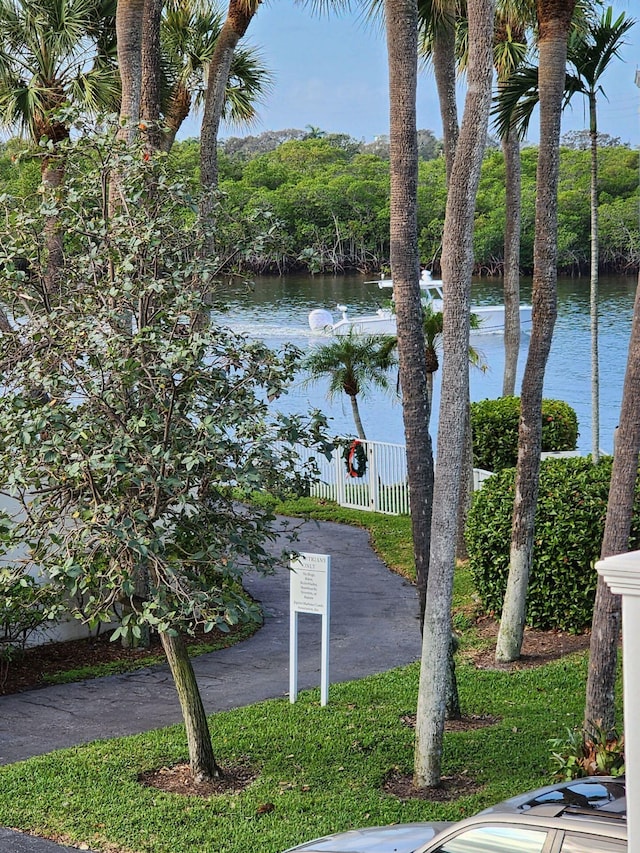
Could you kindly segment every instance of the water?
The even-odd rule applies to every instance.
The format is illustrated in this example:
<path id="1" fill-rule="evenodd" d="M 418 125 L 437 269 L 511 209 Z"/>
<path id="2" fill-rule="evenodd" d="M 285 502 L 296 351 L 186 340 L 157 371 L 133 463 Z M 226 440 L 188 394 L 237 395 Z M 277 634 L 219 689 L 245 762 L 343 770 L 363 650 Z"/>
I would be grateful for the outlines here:
<path id="1" fill-rule="evenodd" d="M 385 304 L 385 294 L 363 276 L 318 276 L 297 275 L 282 277 L 257 277 L 251 289 L 239 283 L 226 285 L 218 294 L 225 299 L 224 309 L 213 312 L 217 321 L 252 338 L 259 338 L 275 349 L 289 341 L 306 351 L 328 340 L 310 331 L 307 321 L 308 311 L 319 307 L 328 308 L 338 320 L 337 304 L 347 304 L 350 314 L 368 314 Z M 579 424 L 578 450 L 585 453 L 591 450 L 590 350 L 589 283 L 587 278 L 558 280 L 558 317 L 544 383 L 544 397 L 564 400 L 576 410 Z M 600 279 L 600 447 L 611 453 L 614 430 L 618 422 L 637 278 L 631 276 Z M 279 409 L 288 413 L 319 407 L 329 417 L 332 434 L 350 435 L 355 433 L 349 401 L 344 394 L 333 400 L 327 399 L 327 381 L 307 385 L 302 374 L 296 377 L 290 393 L 276 404 Z M 367 438 L 382 441 L 404 443 L 401 406 L 394 393 L 396 376 L 390 376 L 390 394 L 375 390 L 359 401 Z M 477 345 L 487 365 L 486 371 L 470 368 L 471 397 L 473 401 L 500 396 L 504 361 L 503 340 L 501 335 L 486 335 L 478 339 Z M 503 300 L 500 279 L 482 279 L 473 282 L 472 303 L 478 305 L 500 304 Z M 432 433 L 435 437 L 440 394 L 440 374 L 435 373 Z M 517 392 L 522 378 L 529 338 L 524 334 L 521 346 Z M 522 283 L 522 302 L 528 302 L 530 294 L 530 280 Z"/>

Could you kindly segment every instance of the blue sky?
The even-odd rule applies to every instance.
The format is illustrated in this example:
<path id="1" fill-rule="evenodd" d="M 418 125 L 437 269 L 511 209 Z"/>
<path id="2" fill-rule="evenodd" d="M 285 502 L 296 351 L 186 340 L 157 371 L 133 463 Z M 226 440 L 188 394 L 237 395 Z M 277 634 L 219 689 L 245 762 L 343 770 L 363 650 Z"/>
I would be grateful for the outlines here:
<path id="1" fill-rule="evenodd" d="M 259 110 L 259 118 L 250 130 L 222 127 L 221 136 L 242 135 L 286 128 L 304 129 L 308 124 L 328 132 L 345 132 L 359 140 L 371 141 L 377 135 L 388 133 L 388 93 L 385 37 L 380 26 L 363 21 L 360 12 L 320 17 L 292 0 L 271 0 L 261 6 L 248 31 L 246 40 L 259 49 L 275 77 L 274 87 Z M 640 90 L 633 82 L 640 57 L 640 24 L 636 24 L 627 37 L 629 43 L 622 51 L 623 61 L 614 62 L 603 83 L 609 101 L 601 96 L 599 102 L 599 129 L 635 146 L 640 145 Z M 441 136 L 441 127 L 433 77 L 429 69 L 420 73 L 418 100 L 418 127 L 431 129 L 437 136 Z M 586 117 L 580 99 L 576 97 L 574 106 L 564 112 L 563 132 L 585 128 Z M 615 0 L 614 9 L 633 15 L 636 3 L 631 0 Z M 199 122 L 191 121 L 181 136 L 198 134 Z M 530 141 L 537 141 L 535 121 L 531 124 Z"/>

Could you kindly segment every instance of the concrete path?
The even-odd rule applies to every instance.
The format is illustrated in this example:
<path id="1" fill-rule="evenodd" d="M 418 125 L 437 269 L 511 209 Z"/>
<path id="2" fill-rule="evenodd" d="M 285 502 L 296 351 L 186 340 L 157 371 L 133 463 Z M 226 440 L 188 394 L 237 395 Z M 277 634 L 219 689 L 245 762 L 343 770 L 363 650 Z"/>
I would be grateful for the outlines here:
<path id="1" fill-rule="evenodd" d="M 420 650 L 416 594 L 413 586 L 388 570 L 370 548 L 367 531 L 343 525 L 312 521 L 303 523 L 296 549 L 332 555 L 330 670 L 330 682 L 352 680 L 417 660 Z M 59 685 L 0 698 L 0 764 L 6 764 L 68 746 L 150 730 L 181 721 L 181 713 L 168 667 L 159 666 L 131 673 L 66 685 Z M 250 574 L 245 577 L 245 587 L 264 607 L 265 625 L 250 639 L 235 646 L 195 658 L 194 667 L 208 714 L 287 694 L 288 690 L 289 622 L 289 572 L 284 568 L 268 578 Z M 320 678 L 320 617 L 299 614 L 299 689 L 319 686 Z M 69 849 L 50 842 L 0 829 L 0 853 L 54 853 Z"/>

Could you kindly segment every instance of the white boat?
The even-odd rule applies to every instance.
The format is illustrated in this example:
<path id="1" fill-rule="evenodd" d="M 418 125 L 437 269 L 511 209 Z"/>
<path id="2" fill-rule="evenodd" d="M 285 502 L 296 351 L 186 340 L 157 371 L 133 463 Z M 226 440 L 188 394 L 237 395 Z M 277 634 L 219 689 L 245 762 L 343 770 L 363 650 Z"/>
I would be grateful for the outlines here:
<path id="1" fill-rule="evenodd" d="M 308 319 L 309 325 L 312 331 L 326 334 L 345 335 L 349 333 L 375 335 L 396 335 L 396 319 L 393 310 L 389 308 L 380 308 L 375 314 L 350 317 L 346 305 L 337 305 L 342 317 L 336 322 L 331 312 L 325 309 L 316 309 L 310 312 Z M 472 334 L 504 334 L 505 305 L 485 306 L 477 306 L 471 305 L 471 312 L 478 320 L 478 328 L 472 329 Z M 424 301 L 436 312 L 442 311 L 443 303 L 442 280 L 433 279 L 429 271 L 423 270 L 420 280 L 420 287 Z M 528 331 L 531 326 L 532 305 L 520 305 L 520 325 L 522 331 Z M 381 289 L 393 289 L 393 280 L 382 278 L 374 282 Z"/>

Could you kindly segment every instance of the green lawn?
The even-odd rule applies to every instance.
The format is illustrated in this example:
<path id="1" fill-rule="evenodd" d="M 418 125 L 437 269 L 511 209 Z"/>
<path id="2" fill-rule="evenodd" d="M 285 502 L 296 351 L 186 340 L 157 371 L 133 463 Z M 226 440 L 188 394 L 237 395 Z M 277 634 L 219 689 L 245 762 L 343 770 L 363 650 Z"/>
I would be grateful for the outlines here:
<path id="1" fill-rule="evenodd" d="M 507 796 L 545 783 L 549 778 L 549 739 L 581 721 L 587 656 L 580 654 L 537 669 L 509 673 L 477 670 L 465 663 L 457 667 L 463 714 L 494 715 L 499 721 L 490 727 L 445 735 L 444 774 L 468 774 L 483 786 L 477 794 L 448 803 L 397 800 L 383 792 L 382 785 L 389 773 L 411 773 L 413 756 L 413 731 L 403 718 L 415 712 L 419 666 L 413 665 L 355 682 L 331 686 L 328 707 L 320 708 L 318 691 L 304 692 L 294 706 L 281 699 L 211 716 L 210 723 L 216 755 L 222 766 L 248 762 L 260 773 L 254 783 L 241 794 L 203 798 L 165 794 L 138 784 L 140 772 L 186 760 L 186 743 L 180 726 L 128 738 L 99 742 L 0 768 L 0 824 L 104 850 L 164 853 L 275 853 L 312 836 L 359 825 L 433 819 L 458 819 Z M 463 571 L 457 588 L 460 606 L 471 587 Z M 378 519 L 374 523 L 391 529 L 397 522 Z"/>

